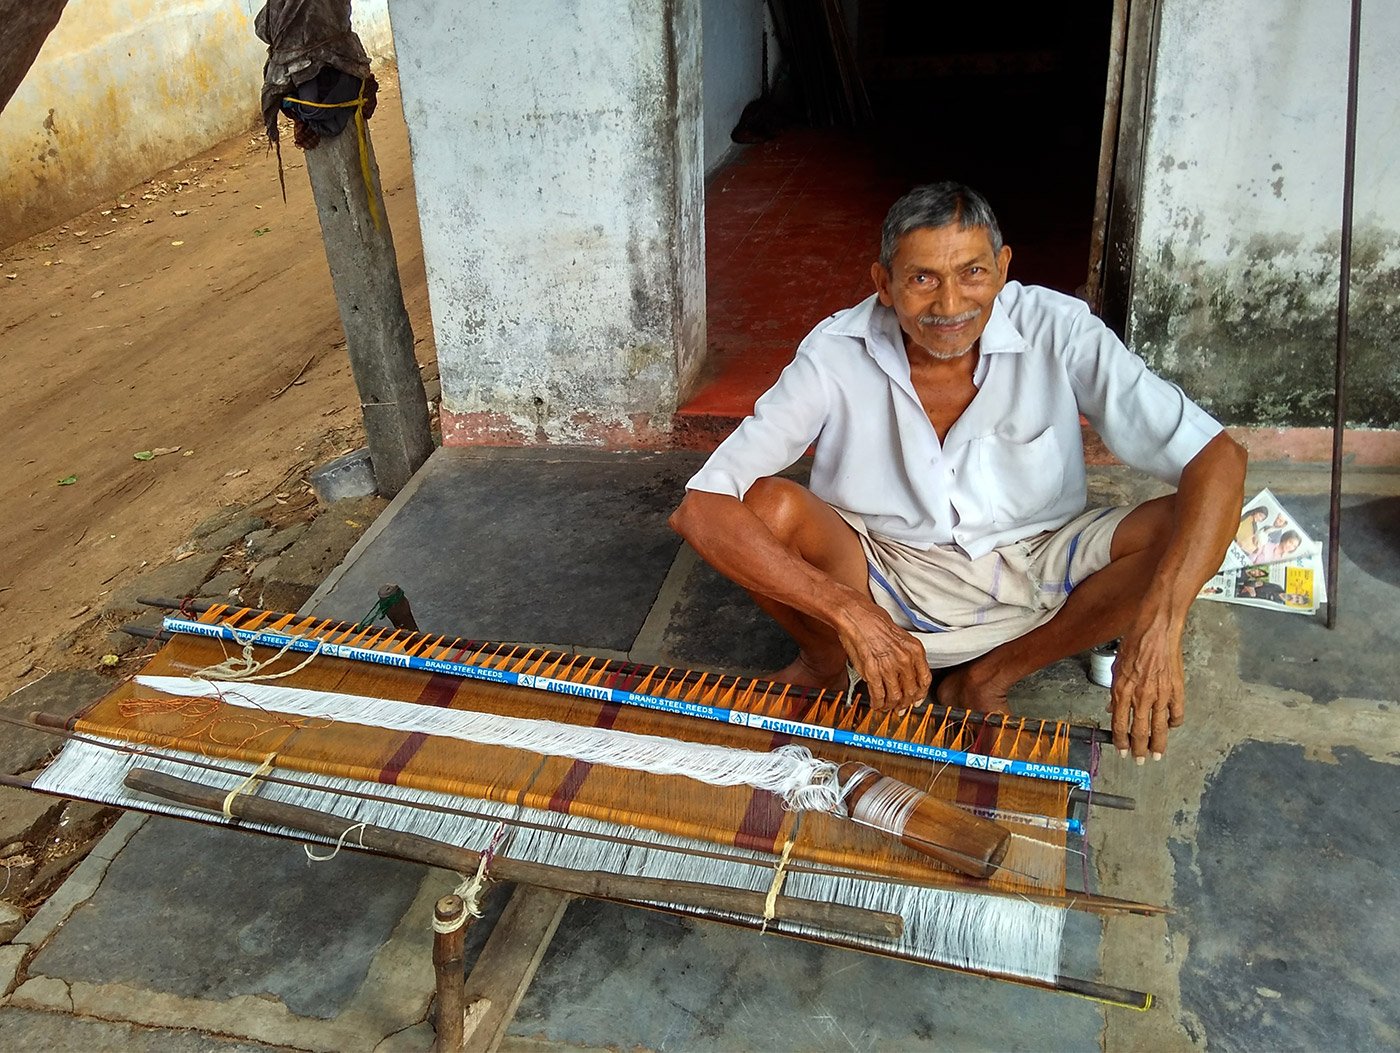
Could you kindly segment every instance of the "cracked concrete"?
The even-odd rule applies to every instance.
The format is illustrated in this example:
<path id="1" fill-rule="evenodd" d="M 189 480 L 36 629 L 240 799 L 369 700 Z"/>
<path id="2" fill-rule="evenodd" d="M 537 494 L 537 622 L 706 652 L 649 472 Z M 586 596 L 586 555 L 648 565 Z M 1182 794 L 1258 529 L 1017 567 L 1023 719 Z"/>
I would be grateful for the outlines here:
<path id="1" fill-rule="evenodd" d="M 1095 811 L 1090 824 L 1094 882 L 1102 892 L 1172 905 L 1170 917 L 1112 919 L 1098 942 L 1087 928 L 1064 953 L 1078 975 L 1155 992 L 1156 1006 L 1140 1014 L 998 983 L 602 904 L 571 905 L 521 1007 L 504 1048 L 537 1051 L 604 1047 L 1201 1050 L 1307 1044 L 1324 1034 L 1340 1049 L 1400 1045 L 1400 1021 L 1384 978 L 1400 968 L 1388 956 L 1400 940 L 1400 849 L 1368 832 L 1381 813 L 1347 808 L 1331 796 L 1400 795 L 1397 677 L 1380 673 L 1400 650 L 1400 591 L 1388 500 L 1400 494 L 1400 473 L 1350 474 L 1340 630 L 1329 634 L 1318 620 L 1202 602 L 1194 609 L 1187 642 L 1188 712 L 1164 762 L 1140 767 L 1105 756 L 1098 788 L 1136 797 L 1136 812 Z M 527 454 L 442 451 L 315 595 L 316 609 L 333 616 L 358 616 L 385 575 L 404 579 L 417 611 L 449 612 L 464 594 L 503 639 L 586 642 L 616 580 L 627 579 L 607 617 L 607 641 L 636 660 L 728 666 L 779 661 L 786 645 L 777 631 L 682 549 L 667 560 L 654 522 L 682 471 L 664 460 L 549 451 L 539 472 Z M 118 901 L 113 884 L 121 858 L 175 859 L 170 822 L 127 816 L 8 948 L 0 946 L 0 979 L 22 980 L 0 1017 L 0 1039 L 9 1021 L 144 1028 L 141 1048 L 187 1049 L 185 1027 L 224 1040 L 303 1049 L 406 1051 L 430 1047 L 428 919 L 432 901 L 456 880 L 430 871 L 370 880 L 348 852 L 339 897 L 388 881 L 407 882 L 401 907 L 348 987 L 302 987 L 298 972 L 335 967 L 335 956 L 366 953 L 341 913 L 331 941 L 279 944 L 278 961 L 232 985 L 211 974 L 208 991 L 180 990 L 194 956 L 225 955 L 221 970 L 246 969 L 261 951 L 226 947 L 243 933 L 305 924 L 306 905 L 275 907 L 278 886 L 304 881 L 305 863 L 247 847 L 220 851 L 229 883 L 266 900 L 263 921 L 184 891 L 207 917 L 203 942 L 175 927 L 134 933 L 121 906 L 183 887 L 155 863 Z M 534 557 L 544 565 L 590 567 L 586 588 L 567 575 L 569 602 L 543 610 L 534 578 L 513 581 L 498 540 L 491 559 L 427 566 L 444 523 L 492 506 L 491 490 L 508 483 L 543 523 Z M 1071 659 L 1020 684 L 1012 701 L 1022 713 L 1099 720 L 1106 696 Z M 575 501 L 553 513 L 575 521 L 553 539 L 546 498 L 566 480 L 578 492 L 643 495 L 635 518 L 581 520 L 597 499 Z M 1289 508 L 1314 509 L 1326 475 L 1305 469 L 1271 469 L 1251 479 L 1251 488 L 1269 484 Z M 1139 500 L 1159 489 L 1121 469 L 1094 472 L 1096 499 Z M 136 970 L 95 969 L 103 942 L 125 939 L 153 961 Z M 472 930 L 474 948 L 491 928 L 490 916 Z M 1348 902 L 1328 905 L 1329 889 Z"/>

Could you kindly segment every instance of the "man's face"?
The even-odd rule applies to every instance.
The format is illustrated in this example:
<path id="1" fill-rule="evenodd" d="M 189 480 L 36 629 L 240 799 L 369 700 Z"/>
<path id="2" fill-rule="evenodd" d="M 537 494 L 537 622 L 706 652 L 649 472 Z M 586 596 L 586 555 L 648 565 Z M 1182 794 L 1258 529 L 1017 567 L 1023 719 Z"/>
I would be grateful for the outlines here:
<path id="1" fill-rule="evenodd" d="M 911 350 L 915 346 L 934 358 L 945 360 L 958 358 L 972 350 L 988 322 L 996 296 L 1005 285 L 1012 252 L 1008 245 L 995 254 L 985 227 L 959 228 L 956 223 L 942 227 L 917 229 L 900 238 L 890 269 L 877 262 L 872 265 L 872 275 L 882 304 L 894 309 Z"/>

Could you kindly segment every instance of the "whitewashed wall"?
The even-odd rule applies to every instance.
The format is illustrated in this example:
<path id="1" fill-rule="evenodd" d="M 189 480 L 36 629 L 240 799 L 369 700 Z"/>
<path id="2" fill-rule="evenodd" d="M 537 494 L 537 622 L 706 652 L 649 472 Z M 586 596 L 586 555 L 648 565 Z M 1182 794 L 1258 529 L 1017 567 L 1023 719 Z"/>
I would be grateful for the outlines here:
<path id="1" fill-rule="evenodd" d="M 1341 205 L 1349 0 L 1164 0 L 1152 95 L 1129 334 L 1142 354 L 1232 424 L 1319 425 L 1330 423 Z M 1354 366 L 1351 417 L 1357 423 L 1389 427 L 1400 423 L 1400 125 L 1400 80 L 1394 68 L 1400 49 L 1400 4 L 1369 1 L 1364 8 L 1355 210 L 1355 257 L 1352 318 Z"/>
<path id="2" fill-rule="evenodd" d="M 647 444 L 668 427 L 679 395 L 698 369 L 704 350 L 703 195 L 699 0 L 591 0 L 587 5 L 526 4 L 508 0 L 477 0 L 461 5 L 431 0 L 391 0 L 403 105 L 408 125 L 443 398 L 443 437 L 448 444 L 503 442 L 611 445 Z"/>
<path id="3" fill-rule="evenodd" d="M 253 18 L 262 0 L 72 0 L 17 92 L 0 115 L 0 243 L 7 244 L 72 216 L 256 123 L 265 47 L 253 33 Z M 393 57 L 386 0 L 363 0 L 352 7 L 354 23 L 372 57 L 383 59 Z"/>

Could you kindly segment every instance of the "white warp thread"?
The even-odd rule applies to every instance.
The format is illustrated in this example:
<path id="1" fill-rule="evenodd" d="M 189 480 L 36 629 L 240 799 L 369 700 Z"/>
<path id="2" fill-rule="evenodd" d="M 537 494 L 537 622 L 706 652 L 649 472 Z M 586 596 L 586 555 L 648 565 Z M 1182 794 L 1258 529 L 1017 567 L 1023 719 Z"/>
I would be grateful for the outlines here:
<path id="1" fill-rule="evenodd" d="M 562 723 L 432 707 L 396 700 L 259 684 L 215 682 L 177 677 L 137 676 L 136 683 L 170 694 L 189 697 L 214 697 L 229 704 L 279 713 L 445 737 L 664 775 L 681 775 L 715 786 L 747 785 L 777 794 L 791 810 L 839 811 L 842 793 L 836 764 L 815 758 L 806 747 L 788 743 L 768 753 Z"/>

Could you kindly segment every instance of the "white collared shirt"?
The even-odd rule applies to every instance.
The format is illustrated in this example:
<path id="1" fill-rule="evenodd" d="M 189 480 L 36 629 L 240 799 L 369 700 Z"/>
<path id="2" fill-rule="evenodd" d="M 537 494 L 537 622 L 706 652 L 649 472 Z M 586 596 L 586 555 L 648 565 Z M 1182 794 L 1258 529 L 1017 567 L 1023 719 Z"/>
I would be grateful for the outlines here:
<path id="1" fill-rule="evenodd" d="M 809 488 L 824 501 L 862 517 L 871 533 L 918 547 L 955 543 L 974 559 L 1002 545 L 1062 526 L 1086 507 L 1086 477 L 1079 417 L 1082 412 L 1118 459 L 1175 486 L 1186 464 L 1221 430 L 1221 425 L 1187 398 L 1177 386 L 1152 374 L 1080 300 L 1044 288 L 1009 282 L 998 296 L 980 342 L 974 380 L 978 393 L 940 442 L 914 390 L 897 316 L 874 296 L 823 321 L 807 336 L 779 379 L 686 487 L 742 498 L 756 479 L 783 471 L 815 443 Z"/>

